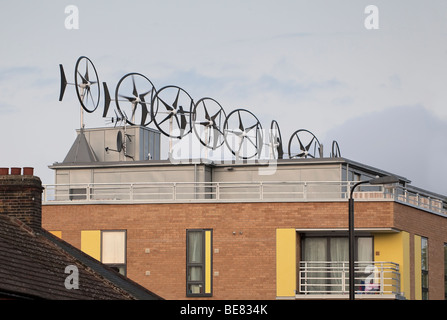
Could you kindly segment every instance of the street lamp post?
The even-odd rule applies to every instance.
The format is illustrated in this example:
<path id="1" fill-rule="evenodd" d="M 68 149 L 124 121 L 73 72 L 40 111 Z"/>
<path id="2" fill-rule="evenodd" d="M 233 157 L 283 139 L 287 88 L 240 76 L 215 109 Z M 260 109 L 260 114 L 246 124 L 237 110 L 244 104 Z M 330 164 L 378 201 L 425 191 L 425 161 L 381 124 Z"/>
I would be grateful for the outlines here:
<path id="1" fill-rule="evenodd" d="M 354 259 L 355 251 L 355 246 L 354 223 L 354 204 L 353 193 L 356 187 L 362 184 L 380 185 L 396 183 L 400 180 L 396 177 L 392 176 L 385 176 L 383 177 L 375 178 L 368 180 L 358 182 L 354 184 L 350 191 L 349 204 L 349 297 L 350 301 L 355 299 L 355 263 Z"/>

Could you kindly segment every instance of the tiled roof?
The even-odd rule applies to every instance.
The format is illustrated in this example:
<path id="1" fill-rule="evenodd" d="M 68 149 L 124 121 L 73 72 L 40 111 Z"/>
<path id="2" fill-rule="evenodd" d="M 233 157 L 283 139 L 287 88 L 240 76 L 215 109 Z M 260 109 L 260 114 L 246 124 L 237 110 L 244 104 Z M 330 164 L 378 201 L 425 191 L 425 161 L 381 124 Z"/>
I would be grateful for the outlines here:
<path id="1" fill-rule="evenodd" d="M 96 300 L 109 299 L 118 300 L 141 299 L 160 299 L 160 297 L 116 272 L 79 250 L 42 229 L 36 232 L 31 229 L 25 224 L 16 218 L 6 215 L 0 215 L 0 297 L 10 297 L 38 299 L 87 300 L 92 299 Z M 79 289 L 66 289 L 65 281 L 72 273 L 65 273 L 65 268 L 71 265 L 76 266 L 79 272 Z"/>

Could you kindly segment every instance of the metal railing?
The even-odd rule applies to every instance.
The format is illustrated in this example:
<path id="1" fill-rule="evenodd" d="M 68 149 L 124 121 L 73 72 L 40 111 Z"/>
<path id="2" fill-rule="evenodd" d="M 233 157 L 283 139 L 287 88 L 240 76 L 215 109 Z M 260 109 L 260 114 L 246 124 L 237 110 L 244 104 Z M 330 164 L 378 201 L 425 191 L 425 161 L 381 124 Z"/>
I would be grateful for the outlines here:
<path id="1" fill-rule="evenodd" d="M 354 182 L 338 181 L 311 181 L 303 182 L 298 182 L 171 182 L 129 183 L 98 183 L 76 184 L 62 184 L 44 185 L 43 203 L 48 204 L 88 203 L 92 202 L 115 203 L 124 202 L 128 203 L 175 202 L 188 202 L 263 201 L 279 202 L 284 201 L 339 201 L 348 200 L 350 189 Z M 356 200 L 381 201 L 386 200 L 399 202 L 417 207 L 426 210 L 442 214 L 447 214 L 447 204 L 441 198 L 415 192 L 397 185 L 387 186 L 380 185 L 372 186 L 365 185 L 355 191 L 353 195 Z"/>
<path id="2" fill-rule="evenodd" d="M 346 296 L 349 292 L 349 262 L 345 261 L 338 262 L 322 261 L 301 261 L 299 272 L 299 294 L 309 295 L 314 294 L 333 295 L 337 294 Z M 400 288 L 400 273 L 398 264 L 391 262 L 386 262 L 369 261 L 365 262 L 355 262 L 355 284 L 354 286 L 356 294 L 365 294 L 395 297 L 401 295 Z"/>

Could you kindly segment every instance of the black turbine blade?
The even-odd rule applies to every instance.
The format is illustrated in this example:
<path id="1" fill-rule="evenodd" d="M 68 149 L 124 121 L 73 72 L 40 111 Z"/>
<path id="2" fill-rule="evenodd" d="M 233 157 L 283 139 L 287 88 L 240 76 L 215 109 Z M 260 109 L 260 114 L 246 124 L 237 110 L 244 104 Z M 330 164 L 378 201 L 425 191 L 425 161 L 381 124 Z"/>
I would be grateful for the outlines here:
<path id="1" fill-rule="evenodd" d="M 296 136 L 298 140 L 300 146 L 300 150 L 305 151 L 306 150 L 303 145 L 297 133 Z"/>
<path id="2" fill-rule="evenodd" d="M 146 92 L 139 95 L 140 99 L 143 100 L 145 96 L 153 91 L 151 88 L 150 90 Z"/>
<path id="3" fill-rule="evenodd" d="M 186 129 L 187 123 L 186 117 L 182 106 L 179 106 L 179 110 L 181 111 L 180 122 L 181 122 L 180 125 L 181 130 L 182 134 L 182 136 L 185 129 Z"/>
<path id="4" fill-rule="evenodd" d="M 282 159 L 284 154 L 281 141 L 279 140 L 281 139 L 277 139 L 278 141 L 277 151 L 278 153 L 278 159 Z"/>
<path id="5" fill-rule="evenodd" d="M 87 83 L 87 79 L 78 71 L 78 73 L 82 80 L 82 83 L 85 84 Z"/>
<path id="6" fill-rule="evenodd" d="M 173 104 L 173 108 L 176 109 L 177 109 L 178 99 L 179 99 L 180 89 L 179 89 L 176 96 L 175 100 Z"/>
<path id="7" fill-rule="evenodd" d="M 67 82 L 65 75 L 64 69 L 62 64 L 59 65 L 60 69 L 60 73 L 61 81 L 60 90 L 59 101 L 62 101 L 64 94 L 66 88 Z"/>
<path id="8" fill-rule="evenodd" d="M 218 143 L 219 137 L 219 129 L 218 131 L 215 127 L 213 130 L 213 148 L 212 148 L 213 150 L 216 149 Z"/>
<path id="9" fill-rule="evenodd" d="M 205 114 L 205 118 L 208 120 L 210 120 L 210 117 L 205 104 L 206 103 L 202 102 L 204 107 Z"/>
<path id="10" fill-rule="evenodd" d="M 103 117 L 106 117 L 108 112 L 109 107 L 111 100 L 108 88 L 105 82 L 103 82 L 104 94 L 105 96 L 104 101 L 105 99 L 104 106 Z"/>
<path id="11" fill-rule="evenodd" d="M 88 61 L 86 61 L 86 70 L 85 74 L 86 84 L 89 80 L 88 69 Z"/>
<path id="12" fill-rule="evenodd" d="M 307 145 L 305 150 L 308 151 L 309 151 L 310 148 L 315 138 L 314 136 L 308 145 Z"/>
<path id="13" fill-rule="evenodd" d="M 136 97 L 138 97 L 138 93 L 136 87 L 134 75 L 132 75 L 133 92 L 133 95 Z"/>
<path id="14" fill-rule="evenodd" d="M 119 95 L 119 97 L 127 99 L 129 102 L 133 102 L 137 99 L 135 97 L 131 97 L 122 95 Z"/>
<path id="15" fill-rule="evenodd" d="M 211 119 L 214 123 L 216 118 L 219 114 L 220 114 L 222 110 L 220 109 L 215 115 L 211 117 Z"/>
<path id="16" fill-rule="evenodd" d="M 168 104 L 163 100 L 160 98 L 157 99 L 162 102 L 162 103 L 165 107 L 167 110 L 168 111 L 172 111 L 173 109 L 173 107 Z"/>
<path id="17" fill-rule="evenodd" d="M 159 126 L 169 119 L 173 116 L 173 113 L 169 113 L 167 117 L 165 117 L 162 121 L 158 123 Z"/>
<path id="18" fill-rule="evenodd" d="M 244 127 L 241 119 L 240 111 L 238 111 L 239 127 L 239 128 L 242 132 L 244 131 Z"/>
<path id="19" fill-rule="evenodd" d="M 147 109 L 145 104 L 141 104 L 142 106 L 142 113 L 141 124 L 143 127 L 146 123 L 146 120 L 148 113 Z"/>
<path id="20" fill-rule="evenodd" d="M 140 100 L 141 100 L 140 104 L 142 108 L 142 114 L 141 125 L 144 126 L 145 124 L 148 112 L 148 111 L 144 97 L 144 95 L 140 95 Z"/>
<path id="21" fill-rule="evenodd" d="M 258 128 L 258 123 L 255 123 L 255 124 L 247 128 L 246 132 L 248 133 L 250 131 L 254 128 L 256 127 L 257 130 Z"/>

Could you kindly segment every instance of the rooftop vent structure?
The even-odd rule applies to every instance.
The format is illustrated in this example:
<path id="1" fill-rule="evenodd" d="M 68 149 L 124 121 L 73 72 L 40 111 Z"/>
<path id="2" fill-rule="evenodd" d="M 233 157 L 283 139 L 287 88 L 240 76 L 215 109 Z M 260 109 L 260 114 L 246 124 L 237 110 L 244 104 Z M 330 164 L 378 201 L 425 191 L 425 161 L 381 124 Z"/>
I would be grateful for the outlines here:
<path id="1" fill-rule="evenodd" d="M 160 133 L 153 129 L 141 126 L 124 126 L 120 127 L 116 127 L 109 127 L 81 129 L 77 130 L 78 135 L 76 139 L 64 160 L 63 163 L 84 163 L 99 162 L 122 161 L 135 161 L 160 160 Z"/>

